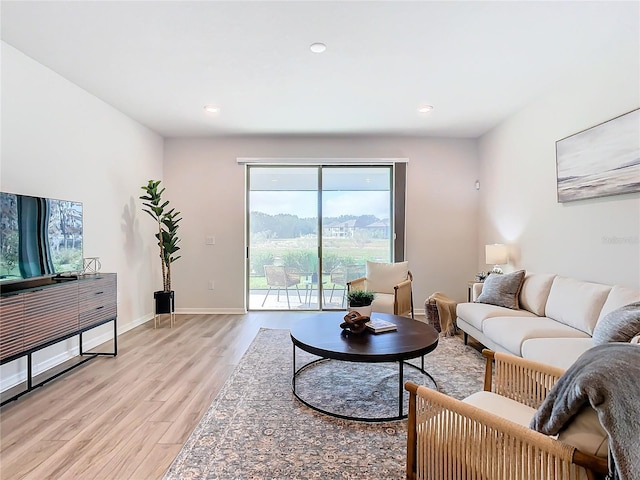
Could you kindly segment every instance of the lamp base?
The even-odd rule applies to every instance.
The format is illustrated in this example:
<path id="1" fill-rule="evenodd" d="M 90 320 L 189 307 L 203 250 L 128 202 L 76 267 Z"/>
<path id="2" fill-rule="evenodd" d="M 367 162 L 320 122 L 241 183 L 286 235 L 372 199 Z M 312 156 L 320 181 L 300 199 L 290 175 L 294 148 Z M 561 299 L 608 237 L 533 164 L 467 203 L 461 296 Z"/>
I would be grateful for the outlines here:
<path id="1" fill-rule="evenodd" d="M 502 269 L 499 265 L 494 265 L 493 270 L 492 268 L 491 273 L 498 274 L 502 274 L 504 273 Z"/>

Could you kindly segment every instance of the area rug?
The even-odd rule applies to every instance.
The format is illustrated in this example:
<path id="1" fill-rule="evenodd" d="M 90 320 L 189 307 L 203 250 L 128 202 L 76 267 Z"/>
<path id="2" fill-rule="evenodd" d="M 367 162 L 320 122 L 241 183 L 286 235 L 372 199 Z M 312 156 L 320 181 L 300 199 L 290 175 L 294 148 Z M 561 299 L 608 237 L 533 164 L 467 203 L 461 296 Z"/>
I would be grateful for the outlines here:
<path id="1" fill-rule="evenodd" d="M 292 346 L 288 330 L 261 329 L 240 362 L 191 435 L 165 475 L 164 480 L 206 479 L 211 480 L 234 480 L 325 479 L 329 480 L 382 479 L 388 480 L 405 478 L 406 441 L 406 420 L 375 423 L 344 420 L 317 413 L 297 400 L 291 392 Z M 352 364 L 330 361 L 307 369 L 298 380 L 297 391 L 307 401 L 351 414 L 363 414 L 372 409 L 374 416 L 388 416 L 379 407 L 391 404 L 391 412 L 398 410 L 398 364 Z M 436 350 L 425 356 L 425 368 L 435 379 L 440 391 L 457 398 L 462 398 L 482 388 L 485 362 L 479 352 L 463 343 L 459 337 L 441 337 Z M 412 368 L 405 368 L 405 379 L 431 386 L 431 382 Z M 298 367 L 316 358 L 297 349 L 296 360 Z"/>

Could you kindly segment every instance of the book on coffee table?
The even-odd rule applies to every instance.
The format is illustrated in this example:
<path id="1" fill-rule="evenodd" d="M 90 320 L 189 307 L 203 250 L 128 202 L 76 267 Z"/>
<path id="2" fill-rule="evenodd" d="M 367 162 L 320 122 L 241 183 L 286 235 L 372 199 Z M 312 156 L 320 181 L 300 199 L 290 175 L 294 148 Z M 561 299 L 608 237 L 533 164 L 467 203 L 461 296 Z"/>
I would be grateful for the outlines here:
<path id="1" fill-rule="evenodd" d="M 373 317 L 372 317 L 370 321 L 365 324 L 368 330 L 372 331 L 374 333 L 380 333 L 398 330 L 396 324 L 392 323 L 388 321 Z"/>

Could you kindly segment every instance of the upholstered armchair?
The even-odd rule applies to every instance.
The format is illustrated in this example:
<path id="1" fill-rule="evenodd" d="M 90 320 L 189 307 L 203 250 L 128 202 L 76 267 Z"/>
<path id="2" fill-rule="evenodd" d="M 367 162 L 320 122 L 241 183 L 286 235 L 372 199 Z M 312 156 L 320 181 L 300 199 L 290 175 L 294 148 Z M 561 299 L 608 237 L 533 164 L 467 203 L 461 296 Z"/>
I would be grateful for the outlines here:
<path id="1" fill-rule="evenodd" d="M 372 306 L 372 311 L 392 314 L 414 318 L 412 291 L 412 275 L 408 268 L 408 262 L 388 263 L 366 262 L 366 276 L 352 280 L 347 283 L 348 291 L 357 290 L 366 290 L 374 292 L 375 296 Z"/>
<path id="2" fill-rule="evenodd" d="M 461 401 L 426 387 L 407 382 L 405 388 L 410 392 L 407 445 L 407 479 L 428 480 L 486 479 L 491 480 L 567 480 L 598 479 L 608 472 L 607 452 L 608 438 L 592 408 L 587 406 L 575 417 L 571 424 L 556 437 L 548 436 L 529 428 L 529 423 L 553 386 L 565 371 L 508 354 L 486 350 L 482 353 L 487 357 L 484 391 L 475 393 Z"/>

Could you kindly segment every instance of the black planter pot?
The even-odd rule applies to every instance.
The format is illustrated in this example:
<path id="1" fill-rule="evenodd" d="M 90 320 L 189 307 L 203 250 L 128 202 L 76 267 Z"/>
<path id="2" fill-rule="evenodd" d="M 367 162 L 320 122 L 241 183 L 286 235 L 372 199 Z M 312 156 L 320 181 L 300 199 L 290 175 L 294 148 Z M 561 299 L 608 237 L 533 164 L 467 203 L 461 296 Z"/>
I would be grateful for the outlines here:
<path id="1" fill-rule="evenodd" d="M 175 310 L 175 306 L 174 291 L 167 292 L 161 291 L 154 292 L 155 308 L 155 315 L 173 313 Z"/>

